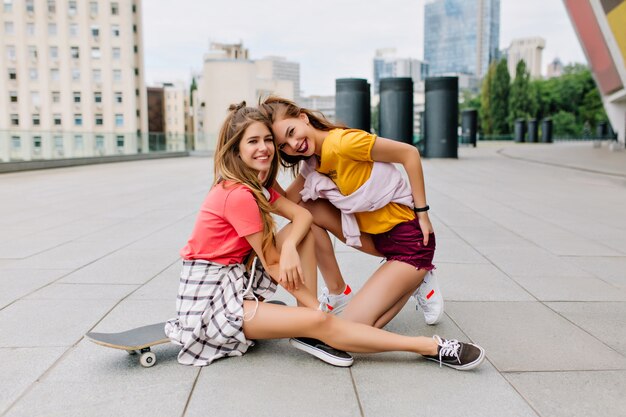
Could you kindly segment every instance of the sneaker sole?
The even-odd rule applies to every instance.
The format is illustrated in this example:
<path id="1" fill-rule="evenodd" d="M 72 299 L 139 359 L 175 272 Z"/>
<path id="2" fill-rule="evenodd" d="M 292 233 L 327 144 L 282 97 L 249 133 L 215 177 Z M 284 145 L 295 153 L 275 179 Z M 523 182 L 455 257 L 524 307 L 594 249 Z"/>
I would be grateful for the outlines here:
<path id="1" fill-rule="evenodd" d="M 303 351 L 311 355 L 316 357 L 326 363 L 339 367 L 350 367 L 353 363 L 353 359 L 347 359 L 338 357 L 330 354 L 322 350 L 309 345 L 303 343 L 294 338 L 290 338 L 289 343 L 295 348 Z"/>
<path id="2" fill-rule="evenodd" d="M 457 365 L 441 362 L 441 365 L 447 366 L 453 368 L 457 370 L 469 370 L 478 367 L 483 361 L 485 357 L 485 353 L 484 349 L 476 345 L 471 344 L 476 347 L 480 350 L 480 356 L 474 361 L 464 365 Z M 439 363 L 439 360 L 436 358 L 424 357 L 425 359 L 433 361 Z"/>

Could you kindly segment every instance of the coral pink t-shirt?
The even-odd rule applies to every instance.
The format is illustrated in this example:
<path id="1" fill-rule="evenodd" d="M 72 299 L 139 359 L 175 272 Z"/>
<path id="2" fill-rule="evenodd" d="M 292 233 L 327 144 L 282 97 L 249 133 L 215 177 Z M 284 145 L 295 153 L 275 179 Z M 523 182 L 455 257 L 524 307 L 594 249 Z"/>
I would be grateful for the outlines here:
<path id="1" fill-rule="evenodd" d="M 207 195 L 198 214 L 194 228 L 186 246 L 179 252 L 184 260 L 202 259 L 226 265 L 238 263 L 242 263 L 252 249 L 245 237 L 263 230 L 263 225 L 260 210 L 252 192 L 247 186 L 230 182 L 222 182 L 214 186 Z M 277 192 L 270 188 L 270 203 L 275 202 L 280 196 Z"/>

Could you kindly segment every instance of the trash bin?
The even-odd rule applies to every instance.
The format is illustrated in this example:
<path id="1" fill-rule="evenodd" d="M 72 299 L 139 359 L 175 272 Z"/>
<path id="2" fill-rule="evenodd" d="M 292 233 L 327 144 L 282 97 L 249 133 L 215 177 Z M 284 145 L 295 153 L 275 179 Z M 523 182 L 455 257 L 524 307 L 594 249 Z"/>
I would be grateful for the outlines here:
<path id="1" fill-rule="evenodd" d="M 542 120 L 541 137 L 541 142 L 544 143 L 551 143 L 553 142 L 552 135 L 553 123 L 551 118 L 545 118 Z"/>
<path id="2" fill-rule="evenodd" d="M 379 126 L 380 136 L 386 138 L 392 139 L 409 144 L 413 145 L 413 126 L 414 122 L 413 105 L 413 82 L 411 78 L 407 77 L 401 77 L 397 78 L 383 78 L 380 82 L 380 99 Z"/>
<path id="3" fill-rule="evenodd" d="M 458 158 L 458 150 L 458 77 L 430 77 L 425 79 L 425 142 L 424 151 L 425 157 L 438 158 Z"/>
<path id="4" fill-rule="evenodd" d="M 537 120 L 533 118 L 528 120 L 528 129 L 527 142 L 531 143 L 535 143 L 538 142 L 538 125 Z"/>
<path id="5" fill-rule="evenodd" d="M 475 109 L 467 109 L 462 112 L 461 123 L 462 127 L 462 131 L 463 143 L 471 144 L 475 148 L 477 144 L 477 129 L 478 111 Z"/>
<path id="6" fill-rule="evenodd" d="M 520 143 L 524 142 L 525 140 L 524 135 L 525 137 L 525 120 L 523 119 L 516 119 L 514 125 L 514 138 L 515 142 Z"/>
<path id="7" fill-rule="evenodd" d="M 360 129 L 369 132 L 371 128 L 370 88 L 370 84 L 365 79 L 351 78 L 344 78 L 342 79 L 336 79 L 335 116 L 337 122 L 342 123 L 351 128 Z"/>
<path id="8" fill-rule="evenodd" d="M 599 139 L 604 139 L 608 137 L 608 123 L 605 121 L 599 121 L 596 127 L 596 138 Z"/>

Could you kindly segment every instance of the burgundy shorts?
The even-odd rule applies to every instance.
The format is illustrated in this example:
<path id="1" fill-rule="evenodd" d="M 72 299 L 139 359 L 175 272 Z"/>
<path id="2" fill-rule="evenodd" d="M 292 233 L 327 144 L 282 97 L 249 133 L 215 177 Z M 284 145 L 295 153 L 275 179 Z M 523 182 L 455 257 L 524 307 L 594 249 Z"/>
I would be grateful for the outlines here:
<path id="1" fill-rule="evenodd" d="M 413 266 L 417 269 L 431 270 L 435 268 L 432 262 L 434 255 L 436 244 L 434 232 L 430 234 L 427 247 L 423 243 L 423 235 L 417 217 L 416 219 L 398 224 L 390 230 L 380 234 L 372 235 L 375 247 L 388 260 L 395 260 L 407 263 Z"/>

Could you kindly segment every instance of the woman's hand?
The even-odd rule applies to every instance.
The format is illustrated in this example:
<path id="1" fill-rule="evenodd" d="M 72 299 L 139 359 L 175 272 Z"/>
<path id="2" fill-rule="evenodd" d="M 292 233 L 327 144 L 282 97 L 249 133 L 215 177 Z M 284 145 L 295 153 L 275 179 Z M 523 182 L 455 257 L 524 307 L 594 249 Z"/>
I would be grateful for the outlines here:
<path id="1" fill-rule="evenodd" d="M 423 234 L 423 242 L 424 246 L 427 246 L 429 241 L 429 237 L 431 233 L 434 233 L 434 231 L 428 215 L 428 211 L 416 213 L 421 230 Z"/>
<path id="2" fill-rule="evenodd" d="M 291 291 L 295 289 L 299 289 L 301 283 L 304 283 L 304 278 L 300 258 L 295 244 L 285 241 L 282 246 L 279 265 L 279 282 L 286 290 Z"/>

